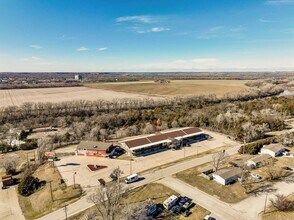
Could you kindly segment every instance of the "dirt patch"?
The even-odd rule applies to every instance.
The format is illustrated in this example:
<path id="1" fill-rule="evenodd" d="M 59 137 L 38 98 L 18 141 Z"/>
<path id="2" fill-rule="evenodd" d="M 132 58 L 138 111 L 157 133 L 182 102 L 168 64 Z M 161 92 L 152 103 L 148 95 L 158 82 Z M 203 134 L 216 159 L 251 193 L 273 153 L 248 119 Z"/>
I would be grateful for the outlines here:
<path id="1" fill-rule="evenodd" d="M 96 165 L 90 164 L 86 166 L 92 171 L 97 171 L 108 167 L 106 166 Z"/>

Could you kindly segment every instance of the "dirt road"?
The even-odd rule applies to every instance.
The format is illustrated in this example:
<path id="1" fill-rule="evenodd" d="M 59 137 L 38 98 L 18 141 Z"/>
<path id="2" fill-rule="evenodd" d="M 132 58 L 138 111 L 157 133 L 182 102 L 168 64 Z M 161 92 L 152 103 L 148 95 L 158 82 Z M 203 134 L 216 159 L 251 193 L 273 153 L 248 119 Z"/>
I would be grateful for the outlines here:
<path id="1" fill-rule="evenodd" d="M 0 189 L 0 219 L 3 220 L 25 220 L 18 202 L 17 194 L 16 189 L 15 187 L 10 187 L 9 189 L 3 190 Z M 2 188 L 2 183 L 1 186 Z"/>

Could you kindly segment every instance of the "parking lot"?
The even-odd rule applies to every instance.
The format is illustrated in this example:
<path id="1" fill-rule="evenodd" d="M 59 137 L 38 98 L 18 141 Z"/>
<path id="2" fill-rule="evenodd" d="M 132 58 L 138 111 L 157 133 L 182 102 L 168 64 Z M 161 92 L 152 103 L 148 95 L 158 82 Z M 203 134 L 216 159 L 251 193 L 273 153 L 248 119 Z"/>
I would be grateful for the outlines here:
<path id="1" fill-rule="evenodd" d="M 191 147 L 186 147 L 180 150 L 168 150 L 163 152 L 157 153 L 143 157 L 134 158 L 133 161 L 114 159 L 92 157 L 80 156 L 74 156 L 62 157 L 60 161 L 56 161 L 55 164 L 68 185 L 72 185 L 75 177 L 75 181 L 83 187 L 96 186 L 98 185 L 98 179 L 101 178 L 105 179 L 106 181 L 110 180 L 109 175 L 113 169 L 119 166 L 124 172 L 123 176 L 128 176 L 131 172 L 136 173 L 179 160 L 190 156 L 199 154 L 207 151 L 226 146 L 237 146 L 239 143 L 229 139 L 224 135 L 218 133 L 202 130 L 206 133 L 210 135 L 212 139 L 191 144 Z M 89 164 L 108 166 L 107 168 L 96 171 L 90 171 L 87 166 Z M 74 147 L 61 149 L 63 152 L 67 151 L 73 151 Z"/>

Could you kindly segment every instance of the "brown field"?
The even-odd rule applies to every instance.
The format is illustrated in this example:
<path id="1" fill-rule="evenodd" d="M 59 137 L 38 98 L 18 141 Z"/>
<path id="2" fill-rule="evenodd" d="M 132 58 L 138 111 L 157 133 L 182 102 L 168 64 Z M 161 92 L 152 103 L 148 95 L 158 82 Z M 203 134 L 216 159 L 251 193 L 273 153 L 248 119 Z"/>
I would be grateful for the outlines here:
<path id="1" fill-rule="evenodd" d="M 85 83 L 83 87 L 46 88 L 24 89 L 0 90 L 0 107 L 4 107 L 18 105 L 16 106 L 29 102 L 54 102 L 54 103 L 58 102 L 78 100 L 87 100 L 91 101 L 99 99 L 110 101 L 114 99 L 135 98 L 158 97 L 184 96 L 187 95 L 201 95 L 214 94 L 218 96 L 221 96 L 227 93 L 234 93 L 243 91 L 249 88 L 244 85 L 248 81 L 242 80 L 175 80 L 168 84 L 159 84 L 152 81 L 127 82 L 109 83 Z"/>
<path id="2" fill-rule="evenodd" d="M 248 81 L 244 80 L 174 80 L 167 84 L 159 84 L 152 81 L 129 82 L 107 83 L 90 83 L 85 85 L 89 87 L 94 88 L 109 90 L 119 92 L 124 92 L 137 94 L 157 96 L 171 96 L 194 95 L 200 95 L 213 94 L 221 96 L 227 93 L 238 92 L 248 89 L 245 84 Z"/>
<path id="3" fill-rule="evenodd" d="M 63 88 L 52 88 L 30 89 L 22 89 L 4 90 L 0 90 L 0 107 L 5 107 L 15 105 L 19 105 L 23 104 L 27 102 L 59 102 L 77 100 L 94 100 L 101 99 L 110 101 L 114 99 L 133 98 L 142 98 L 147 96 L 142 95 L 111 91 L 86 87 L 67 87 Z"/>

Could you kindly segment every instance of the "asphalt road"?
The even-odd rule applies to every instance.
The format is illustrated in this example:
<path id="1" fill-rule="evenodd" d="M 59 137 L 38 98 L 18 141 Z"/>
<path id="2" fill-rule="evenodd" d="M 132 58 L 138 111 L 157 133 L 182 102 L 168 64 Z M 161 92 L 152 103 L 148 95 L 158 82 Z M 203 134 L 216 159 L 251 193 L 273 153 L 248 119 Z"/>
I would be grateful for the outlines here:
<path id="1" fill-rule="evenodd" d="M 196 204 L 201 206 L 208 210 L 213 214 L 211 215 L 217 219 L 223 220 L 221 219 L 230 220 L 254 220 L 249 218 L 244 214 L 233 208 L 231 205 L 221 201 L 214 197 L 205 193 L 202 191 L 182 181 L 172 177 L 167 177 L 157 182 L 161 183 L 183 195 L 187 196 L 193 199 L 193 200 Z"/>

